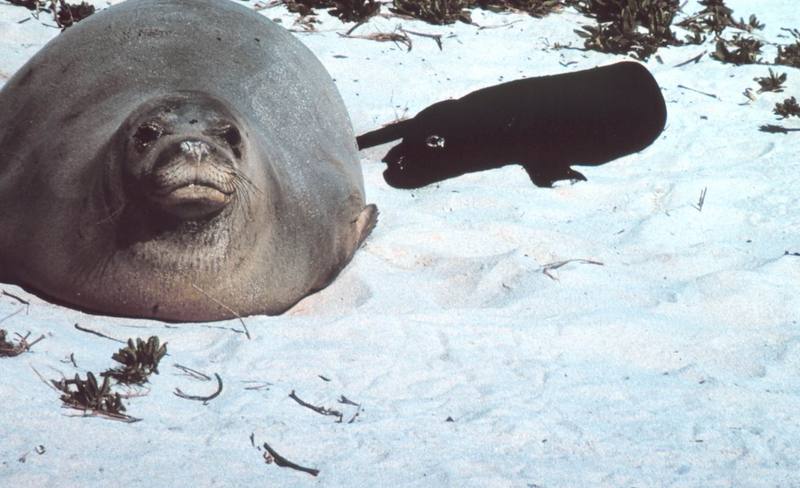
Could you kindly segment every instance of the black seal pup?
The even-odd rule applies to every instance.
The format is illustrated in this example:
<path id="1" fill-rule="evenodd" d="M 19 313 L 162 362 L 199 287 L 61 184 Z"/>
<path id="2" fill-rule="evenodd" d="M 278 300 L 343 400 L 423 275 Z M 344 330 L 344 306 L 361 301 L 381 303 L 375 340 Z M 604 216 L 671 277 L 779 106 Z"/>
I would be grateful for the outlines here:
<path id="1" fill-rule="evenodd" d="M 467 173 L 514 164 L 522 164 L 535 185 L 548 188 L 557 180 L 586 180 L 582 174 L 572 169 L 570 165 L 599 165 L 645 148 L 658 137 L 666 124 L 666 107 L 658 84 L 645 67 L 635 62 L 620 62 L 609 66 L 563 74 L 518 80 L 474 91 L 459 99 L 442 101 L 425 108 L 414 117 L 359 136 L 358 143 L 361 149 L 403 138 L 402 142 L 392 148 L 383 159 L 388 166 L 383 175 L 387 183 L 398 188 L 415 188 Z"/>

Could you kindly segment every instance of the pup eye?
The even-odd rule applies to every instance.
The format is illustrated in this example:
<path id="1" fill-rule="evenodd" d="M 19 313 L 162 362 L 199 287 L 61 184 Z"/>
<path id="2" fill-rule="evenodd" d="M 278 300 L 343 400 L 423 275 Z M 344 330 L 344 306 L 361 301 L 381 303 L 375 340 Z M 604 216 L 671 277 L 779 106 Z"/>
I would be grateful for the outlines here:
<path id="1" fill-rule="evenodd" d="M 141 148 L 145 148 L 154 142 L 164 134 L 164 129 L 156 124 L 150 123 L 140 125 L 133 137 L 137 145 Z"/>
<path id="2" fill-rule="evenodd" d="M 428 147 L 433 148 L 445 148 L 445 138 L 441 136 L 435 135 L 431 135 L 426 138 L 425 143 Z"/>
<path id="3" fill-rule="evenodd" d="M 238 146 L 241 142 L 241 137 L 240 133 L 236 127 L 232 126 L 227 126 L 220 131 L 220 136 L 232 147 Z"/>

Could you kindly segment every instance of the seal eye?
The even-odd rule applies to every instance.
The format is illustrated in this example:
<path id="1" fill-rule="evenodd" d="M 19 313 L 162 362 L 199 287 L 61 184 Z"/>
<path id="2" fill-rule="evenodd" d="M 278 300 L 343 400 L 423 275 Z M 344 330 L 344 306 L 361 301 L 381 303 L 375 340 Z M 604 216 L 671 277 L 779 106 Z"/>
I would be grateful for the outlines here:
<path id="1" fill-rule="evenodd" d="M 432 135 L 427 137 L 425 141 L 426 146 L 436 149 L 445 147 L 445 138 L 441 136 L 437 135 Z"/>
<path id="2" fill-rule="evenodd" d="M 241 142 L 241 136 L 237 128 L 233 126 L 226 126 L 221 130 L 220 135 L 230 146 L 234 148 L 238 146 Z"/>
<path id="3" fill-rule="evenodd" d="M 148 124 L 144 124 L 139 127 L 133 137 L 138 147 L 142 149 L 147 147 L 163 135 L 164 129 L 155 124 L 149 123 Z"/>

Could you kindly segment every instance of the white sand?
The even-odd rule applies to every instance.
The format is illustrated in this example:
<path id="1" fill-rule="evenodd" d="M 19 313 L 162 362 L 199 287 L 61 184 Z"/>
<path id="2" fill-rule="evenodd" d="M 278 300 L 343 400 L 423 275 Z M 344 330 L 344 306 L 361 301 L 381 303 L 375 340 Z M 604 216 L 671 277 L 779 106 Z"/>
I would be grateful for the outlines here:
<path id="1" fill-rule="evenodd" d="M 800 96 L 800 70 L 789 67 L 785 94 L 764 94 L 751 104 L 742 94 L 768 67 L 726 65 L 709 58 L 676 69 L 675 65 L 714 48 L 709 40 L 703 45 L 663 49 L 646 64 L 663 88 L 670 115 L 665 133 L 647 150 L 596 168 L 578 168 L 589 181 L 550 190 L 535 188 L 519 166 L 468 175 L 415 191 L 394 190 L 381 179 L 384 146 L 362 151 L 367 197 L 381 208 L 380 222 L 366 245 L 335 283 L 282 316 L 246 318 L 252 341 L 229 329 L 242 329 L 236 321 L 196 325 L 91 316 L 45 302 L 9 284 L 0 288 L 30 300 L 29 308 L 0 295 L 0 317 L 4 330 L 48 336 L 28 354 L 0 361 L 0 486 L 248 486 L 557 486 L 799 487 L 800 471 L 800 258 L 783 253 L 800 251 L 800 134 L 762 134 L 758 126 L 776 122 L 771 106 L 791 95 Z M 551 49 L 554 43 L 583 45 L 573 29 L 592 22 L 571 11 L 541 19 L 475 11 L 472 18 L 482 26 L 510 26 L 483 30 L 464 24 L 440 27 L 397 19 L 374 19 L 355 33 L 389 32 L 396 27 L 444 35 L 442 52 L 431 39 L 414 36 L 412 52 L 393 44 L 339 37 L 349 27 L 322 12 L 320 32 L 297 35 L 316 53 L 336 80 L 359 134 L 437 101 L 502 81 L 588 68 L 622 58 L 601 53 Z M 169 353 L 145 395 L 125 401 L 129 414 L 144 420 L 131 424 L 85 417 L 61 407 L 58 397 L 31 370 L 51 379 L 106 370 L 120 344 L 73 329 L 75 323 L 120 338 L 155 335 L 169 342 Z M 58 31 L 33 20 L 18 25 L 28 11 L 0 2 L 0 84 Z M 794 0 L 728 1 L 738 17 L 755 13 L 768 27 L 755 35 L 772 42 L 790 43 L 781 27 L 800 28 L 800 12 Z M 173 396 L 176 387 L 193 394 L 211 394 L 216 385 L 187 378 L 172 366 L 178 363 L 224 378 L 223 393 L 207 405 Z M 293 389 L 304 401 L 342 410 L 348 420 L 357 408 L 336 403 L 341 394 L 364 406 L 354 423 L 341 423 L 303 408 L 287 396 Z M 318 477 L 264 463 L 249 434 L 291 460 L 321 470 Z M 572 258 L 603 262 L 603 266 L 574 262 L 544 275 L 543 266 Z M 277 8 L 263 12 L 290 28 L 294 17 Z M 708 189 L 702 212 L 695 208 L 703 188 Z M 775 46 L 766 46 L 764 59 L 774 59 Z M 77 368 L 65 360 L 73 352 Z M 714 98 L 678 86 L 715 94 Z"/>

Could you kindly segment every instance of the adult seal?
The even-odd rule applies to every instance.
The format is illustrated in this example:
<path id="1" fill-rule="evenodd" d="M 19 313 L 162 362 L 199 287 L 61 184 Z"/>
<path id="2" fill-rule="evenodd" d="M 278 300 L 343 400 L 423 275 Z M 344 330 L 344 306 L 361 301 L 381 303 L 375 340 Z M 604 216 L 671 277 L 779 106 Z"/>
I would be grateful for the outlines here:
<path id="1" fill-rule="evenodd" d="M 66 304 L 107 314 L 181 321 L 215 320 L 254 314 L 277 314 L 330 283 L 351 258 L 376 222 L 377 208 L 365 204 L 362 175 L 349 117 L 330 77 L 314 55 L 282 28 L 244 7 L 221 0 L 130 0 L 87 18 L 50 42 L 12 77 L 0 92 L 0 276 Z"/>

